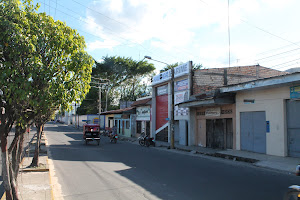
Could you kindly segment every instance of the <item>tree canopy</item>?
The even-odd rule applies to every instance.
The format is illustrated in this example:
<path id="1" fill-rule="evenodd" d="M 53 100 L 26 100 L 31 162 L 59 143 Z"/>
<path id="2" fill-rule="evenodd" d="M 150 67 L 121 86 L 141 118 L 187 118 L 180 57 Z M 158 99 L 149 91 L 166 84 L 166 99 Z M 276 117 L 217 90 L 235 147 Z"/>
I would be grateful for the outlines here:
<path id="1" fill-rule="evenodd" d="M 175 63 L 165 66 L 161 71 L 164 72 L 168 70 L 178 66 L 184 63 L 177 63 L 179 62 Z M 203 65 L 201 64 L 192 64 L 192 69 L 194 70 L 203 69 Z"/>
<path id="2" fill-rule="evenodd" d="M 95 65 L 93 69 L 92 76 L 98 78 L 92 81 L 94 86 L 98 86 L 97 82 L 101 82 L 100 79 L 107 83 L 103 88 L 101 94 L 102 98 L 101 103 L 103 112 L 106 105 L 106 94 L 108 101 L 108 110 L 117 108 L 116 105 L 119 100 L 135 101 L 136 99 L 145 95 L 149 95 L 149 90 L 147 87 L 148 83 L 147 82 L 150 77 L 155 69 L 153 64 L 151 64 L 146 61 L 136 61 L 131 58 L 128 58 L 115 56 L 109 57 L 104 57 L 102 62 L 96 62 L 95 60 Z M 98 113 L 99 98 L 99 94 L 96 93 L 100 91 L 96 88 L 91 90 L 87 96 L 86 100 L 83 101 L 79 109 L 78 108 L 78 113 L 83 114 L 94 114 Z"/>
<path id="3" fill-rule="evenodd" d="M 91 79 L 93 60 L 84 50 L 85 46 L 84 38 L 79 35 L 76 30 L 72 29 L 62 22 L 53 20 L 53 18 L 43 13 L 37 13 L 38 7 L 33 5 L 30 0 L 26 0 L 22 3 L 19 1 L 0 0 L 0 106 L 1 110 L 0 121 L 0 131 L 2 154 L 6 161 L 10 161 L 6 150 L 7 140 L 7 136 L 14 122 L 16 122 L 16 131 L 19 130 L 21 134 L 15 134 L 16 141 L 21 141 L 18 137 L 21 136 L 30 120 L 40 121 L 40 124 L 44 124 L 54 111 L 60 107 L 64 109 L 73 101 L 77 99 L 83 99 L 90 88 L 89 83 Z M 7 195 L 15 195 L 13 182 L 16 180 L 17 170 L 14 177 L 10 177 L 9 170 L 10 165 L 4 161 L 3 164 L 7 171 L 3 176 L 4 184 Z M 12 145 L 17 145 L 19 142 L 13 142 Z M 10 150 L 16 148 L 16 146 L 11 146 Z"/>

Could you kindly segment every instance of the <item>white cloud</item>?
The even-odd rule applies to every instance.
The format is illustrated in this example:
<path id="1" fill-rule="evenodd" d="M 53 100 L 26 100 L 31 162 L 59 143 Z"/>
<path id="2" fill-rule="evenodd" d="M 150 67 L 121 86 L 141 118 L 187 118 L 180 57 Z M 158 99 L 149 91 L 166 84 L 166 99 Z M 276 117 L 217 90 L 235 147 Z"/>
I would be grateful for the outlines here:
<path id="1" fill-rule="evenodd" d="M 109 40 L 99 41 L 99 40 L 92 42 L 87 43 L 87 50 L 89 51 L 93 51 L 99 49 L 112 49 L 114 47 L 119 45 L 120 44 L 119 42 L 114 40 L 111 40 L 107 39 Z"/>
<path id="2" fill-rule="evenodd" d="M 198 0 L 190 0 L 188 3 L 181 0 L 164 0 L 166 1 L 154 0 L 150 1 L 146 0 L 105 0 L 103 1 L 96 1 L 89 7 L 95 11 L 88 10 L 87 14 L 87 18 L 95 23 L 88 24 L 87 28 L 92 30 L 96 23 L 100 27 L 98 33 L 101 37 L 108 36 L 114 40 L 123 41 L 129 40 L 133 43 L 142 43 L 147 40 L 154 39 L 159 41 L 163 44 L 166 43 L 169 48 L 180 47 L 190 44 L 196 35 L 195 31 L 211 25 L 217 25 L 224 33 L 227 29 L 227 2 L 219 0 L 209 0 L 206 4 Z M 256 12 L 259 6 L 256 0 L 245 0 L 243 1 L 234 1 L 230 6 L 230 13 L 231 17 L 230 24 L 234 26 L 240 23 L 240 14 Z M 157 42 L 152 43 L 157 46 Z"/>
<path id="3" fill-rule="evenodd" d="M 88 50 L 93 51 L 100 48 L 106 48 L 111 50 L 121 45 L 130 45 L 131 49 L 137 49 L 135 53 L 139 55 L 145 51 L 141 46 L 136 44 L 150 45 L 152 51 L 168 53 L 160 56 L 167 56 L 179 58 L 183 60 L 190 59 L 203 64 L 210 67 L 219 67 L 228 65 L 228 39 L 227 35 L 228 27 L 228 9 L 227 1 L 221 0 L 191 0 L 187 1 L 177 0 L 103 0 L 99 1 L 95 1 L 89 6 L 93 11 L 87 10 L 86 20 L 88 21 L 86 28 L 89 32 L 99 37 L 98 41 L 88 42 Z M 270 7 L 275 8 L 286 7 L 297 0 L 236 0 L 230 2 L 230 26 L 232 29 L 232 37 L 237 36 L 232 41 L 231 53 L 232 65 L 244 65 L 255 64 L 255 54 L 261 51 L 270 39 L 259 42 L 259 38 L 268 37 L 266 33 L 244 24 L 242 20 L 246 20 L 250 23 L 270 31 L 268 22 L 263 22 L 263 17 L 269 15 L 271 18 L 277 12 L 267 13 Z M 183 53 L 179 55 L 179 51 L 184 52 L 186 48 L 191 53 Z M 172 62 L 161 57 L 166 62 L 170 63 Z M 255 45 L 250 42 L 257 42 Z M 258 37 L 257 41 L 254 37 Z"/>

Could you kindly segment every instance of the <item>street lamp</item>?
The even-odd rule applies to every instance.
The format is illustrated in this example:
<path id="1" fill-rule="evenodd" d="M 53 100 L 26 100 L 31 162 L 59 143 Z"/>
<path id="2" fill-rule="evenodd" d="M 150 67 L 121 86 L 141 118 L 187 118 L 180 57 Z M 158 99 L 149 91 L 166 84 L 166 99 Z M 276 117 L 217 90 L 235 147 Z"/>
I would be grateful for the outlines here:
<path id="1" fill-rule="evenodd" d="M 170 148 L 173 149 L 175 148 L 174 141 L 174 68 L 171 68 L 171 116 L 170 123 L 171 129 L 170 136 L 171 141 L 170 144 L 171 142 Z M 150 56 L 144 56 L 144 58 L 158 62 L 165 64 L 168 66 L 169 66 L 169 64 L 161 61 L 152 59 Z"/>

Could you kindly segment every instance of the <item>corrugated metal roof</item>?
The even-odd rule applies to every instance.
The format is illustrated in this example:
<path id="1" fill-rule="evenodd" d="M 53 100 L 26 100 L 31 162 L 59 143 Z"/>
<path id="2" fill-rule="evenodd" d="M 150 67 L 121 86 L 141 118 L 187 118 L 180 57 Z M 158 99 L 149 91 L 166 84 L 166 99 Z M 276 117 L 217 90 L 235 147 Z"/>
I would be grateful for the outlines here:
<path id="1" fill-rule="evenodd" d="M 121 109 L 108 111 L 100 113 L 102 114 L 100 115 L 114 114 L 120 114 L 124 112 L 124 111 L 128 111 L 134 109 L 134 107 L 129 107 L 127 108 Z"/>

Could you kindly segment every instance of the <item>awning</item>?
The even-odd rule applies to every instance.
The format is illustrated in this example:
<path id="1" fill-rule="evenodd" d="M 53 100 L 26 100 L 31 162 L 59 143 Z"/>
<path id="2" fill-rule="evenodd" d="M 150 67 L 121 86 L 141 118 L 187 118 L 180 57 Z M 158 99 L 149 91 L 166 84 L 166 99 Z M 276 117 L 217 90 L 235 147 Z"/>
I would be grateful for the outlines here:
<path id="1" fill-rule="evenodd" d="M 235 102 L 235 97 L 233 96 L 225 96 L 223 97 L 213 97 L 202 99 L 196 99 L 190 100 L 177 104 L 179 108 L 194 107 L 201 107 L 210 106 L 219 105 L 234 104 Z"/>

